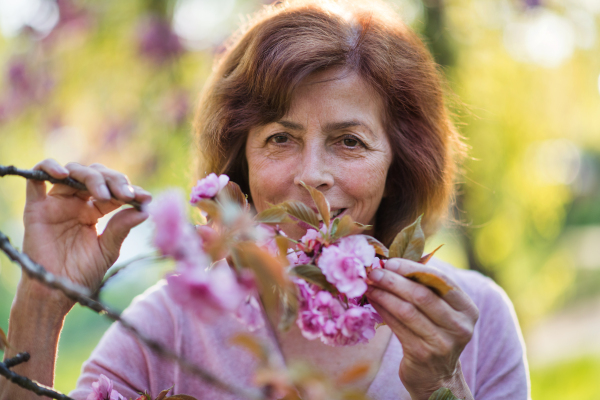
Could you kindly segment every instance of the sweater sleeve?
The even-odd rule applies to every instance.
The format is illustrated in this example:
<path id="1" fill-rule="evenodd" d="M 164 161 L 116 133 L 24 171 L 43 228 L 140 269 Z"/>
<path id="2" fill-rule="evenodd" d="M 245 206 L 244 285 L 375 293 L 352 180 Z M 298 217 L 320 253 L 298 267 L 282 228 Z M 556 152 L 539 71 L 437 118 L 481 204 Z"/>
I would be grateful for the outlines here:
<path id="1" fill-rule="evenodd" d="M 496 400 L 504 399 L 525 400 L 530 399 L 530 392 L 529 375 L 524 342 L 514 308 L 506 293 L 496 284 L 488 278 L 484 278 L 488 284 L 481 286 L 487 289 L 480 293 L 480 306 L 479 349 L 476 376 L 476 386 L 473 394 L 475 399 Z"/>
<path id="2" fill-rule="evenodd" d="M 88 360 L 82 365 L 82 371 L 75 390 L 71 392 L 70 396 L 77 400 L 85 400 L 92 390 L 92 383 L 98 380 L 101 373 L 114 382 L 114 389 L 126 398 L 137 398 L 140 392 L 149 391 L 154 397 L 160 391 L 173 385 L 174 378 L 173 373 L 174 369 L 172 363 L 158 358 L 156 354 L 117 322 L 112 325 L 106 332 Z M 168 348 L 174 350 L 175 344 L 176 309 L 169 307 L 169 302 L 159 284 L 142 295 L 137 297 L 123 314 L 122 318 L 127 321 L 148 337 L 155 339 Z"/>

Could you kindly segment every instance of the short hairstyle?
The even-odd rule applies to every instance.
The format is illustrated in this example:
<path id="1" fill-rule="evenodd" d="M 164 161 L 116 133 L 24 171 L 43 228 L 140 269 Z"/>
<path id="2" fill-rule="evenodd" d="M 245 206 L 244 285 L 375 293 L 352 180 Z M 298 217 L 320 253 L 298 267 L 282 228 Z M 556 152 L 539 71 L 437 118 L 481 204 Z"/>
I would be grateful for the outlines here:
<path id="1" fill-rule="evenodd" d="M 462 144 L 445 105 L 443 80 L 431 55 L 419 37 L 387 6 L 376 1 L 338 0 L 290 0 L 266 7 L 252 18 L 230 41 L 216 61 L 214 70 L 203 91 L 194 123 L 194 127 L 199 154 L 197 172 L 202 175 L 212 172 L 229 175 L 249 195 L 247 160 L 245 156 L 246 137 L 251 128 L 280 120 L 289 109 L 294 91 L 309 75 L 331 68 L 346 68 L 356 73 L 376 90 L 383 100 L 385 111 L 383 124 L 391 145 L 393 157 L 387 177 L 385 193 L 375 218 L 375 236 L 389 246 L 396 233 L 423 213 L 423 228 L 426 235 L 433 233 L 447 214 L 453 191 L 457 155 L 462 153 Z"/>

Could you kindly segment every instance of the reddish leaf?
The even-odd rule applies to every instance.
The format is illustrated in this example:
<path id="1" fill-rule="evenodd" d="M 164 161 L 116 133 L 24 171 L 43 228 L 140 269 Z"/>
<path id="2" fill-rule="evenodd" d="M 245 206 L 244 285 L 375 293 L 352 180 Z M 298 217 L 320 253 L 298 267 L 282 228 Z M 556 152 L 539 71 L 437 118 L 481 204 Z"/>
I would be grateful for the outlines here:
<path id="1" fill-rule="evenodd" d="M 6 348 L 10 348 L 9 341 L 8 343 L 7 337 L 4 331 L 0 327 L 0 350 L 5 351 Z"/>
<path id="2" fill-rule="evenodd" d="M 325 224 L 329 229 L 330 223 L 330 205 L 323 193 L 318 190 L 317 189 L 307 185 L 301 181 L 302 186 L 308 190 Z"/>
<path id="3" fill-rule="evenodd" d="M 354 221 L 353 221 L 352 217 L 348 215 L 344 215 L 339 222 L 336 229 L 335 233 L 333 234 L 334 238 L 340 238 L 351 235 L 360 233 L 364 230 L 365 225 L 360 226 Z"/>
<path id="4" fill-rule="evenodd" d="M 425 240 L 423 231 L 420 223 L 422 218 L 421 214 L 414 223 L 404 228 L 395 238 L 389 249 L 389 258 L 403 258 L 418 262 L 422 257 L 424 248 Z"/>
<path id="5" fill-rule="evenodd" d="M 369 244 L 375 249 L 376 254 L 377 254 L 386 258 L 390 257 L 389 256 L 389 251 L 386 246 L 376 239 L 374 237 L 366 235 L 363 235 L 366 239 Z"/>
<path id="6" fill-rule="evenodd" d="M 168 393 L 170 391 L 174 388 L 173 387 L 172 385 L 171 387 L 160 392 L 158 396 L 157 396 L 155 400 L 164 400 Z"/>
<path id="7" fill-rule="evenodd" d="M 268 361 L 269 353 L 263 344 L 259 342 L 255 336 L 245 333 L 239 333 L 229 339 L 229 342 L 233 345 L 242 347 L 247 350 L 255 356 L 260 360 L 265 363 Z"/>
<path id="8" fill-rule="evenodd" d="M 236 182 L 229 181 L 225 187 L 221 190 L 218 196 L 220 198 L 224 197 L 231 201 L 232 201 L 240 205 L 245 211 L 248 207 L 248 203 L 246 195 L 242 192 L 238 184 L 234 183 Z"/>
<path id="9" fill-rule="evenodd" d="M 416 282 L 424 285 L 430 288 L 435 292 L 442 296 L 446 295 L 449 291 L 455 288 L 451 286 L 440 277 L 431 273 L 423 272 L 414 272 L 406 275 L 406 278 L 410 279 Z"/>
<path id="10" fill-rule="evenodd" d="M 440 246 L 439 246 L 429 254 L 423 256 L 419 261 L 419 263 L 424 264 L 426 264 L 432 257 L 443 245 L 442 243 Z"/>
<path id="11" fill-rule="evenodd" d="M 319 221 L 318 216 L 312 209 L 305 204 L 301 202 L 297 201 L 287 201 L 278 205 L 283 208 L 290 215 L 310 225 L 318 230 L 319 225 Z"/>
<path id="12" fill-rule="evenodd" d="M 237 267 L 241 268 L 243 267 L 251 269 L 256 275 L 258 287 L 265 309 L 269 315 L 274 317 L 277 313 L 279 302 L 279 291 L 273 288 L 283 288 L 287 287 L 288 282 L 284 271 L 284 267 L 280 261 L 265 250 L 258 247 L 255 243 L 249 242 L 240 242 L 232 250 L 233 259 Z"/>
<path id="13" fill-rule="evenodd" d="M 261 212 L 255 216 L 255 221 L 259 223 L 270 224 L 275 224 L 290 223 L 294 222 L 288 215 L 287 211 L 285 209 L 277 207 L 273 207 L 268 209 Z"/>
<path id="14" fill-rule="evenodd" d="M 363 362 L 355 365 L 344 371 L 342 375 L 338 379 L 338 384 L 343 385 L 354 382 L 365 377 L 371 370 L 371 363 Z"/>
<path id="15" fill-rule="evenodd" d="M 196 207 L 203 211 L 207 213 L 210 218 L 214 220 L 220 220 L 220 208 L 218 204 L 213 200 L 207 199 L 203 199 L 195 203 L 195 208 Z"/>

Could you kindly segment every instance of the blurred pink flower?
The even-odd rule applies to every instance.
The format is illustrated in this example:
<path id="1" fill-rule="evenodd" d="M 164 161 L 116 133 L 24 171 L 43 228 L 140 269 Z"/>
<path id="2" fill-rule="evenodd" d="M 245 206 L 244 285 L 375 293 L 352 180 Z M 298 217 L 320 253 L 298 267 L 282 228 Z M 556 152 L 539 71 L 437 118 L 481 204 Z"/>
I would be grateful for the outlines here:
<path id="1" fill-rule="evenodd" d="M 375 256 L 375 252 L 372 246 L 368 244 L 367 240 L 361 236 L 355 235 L 342 238 L 337 244 L 331 245 L 323 249 L 318 261 L 317 265 L 323 272 L 329 282 L 335 285 L 340 292 L 344 293 L 349 297 L 358 297 L 365 293 L 367 286 L 364 280 L 366 277 L 366 266 L 371 266 Z"/>
<path id="2" fill-rule="evenodd" d="M 191 310 L 201 319 L 205 321 L 211 321 L 224 312 L 236 312 L 249 293 L 247 288 L 239 284 L 237 278 L 225 260 L 221 260 L 208 271 L 200 265 L 190 266 L 184 263 L 178 272 L 167 277 L 168 290 L 172 298 L 183 306 Z"/>
<path id="3" fill-rule="evenodd" d="M 215 197 L 219 192 L 221 190 L 226 186 L 229 181 L 229 177 L 225 175 L 216 176 L 213 172 L 206 177 L 198 181 L 195 187 L 192 189 L 190 202 L 194 204 L 203 199 L 207 199 Z"/>
<path id="4" fill-rule="evenodd" d="M 179 261 L 186 260 L 192 262 L 196 259 L 201 259 L 205 257 L 202 248 L 202 242 L 199 235 L 194 231 L 193 226 L 187 221 L 185 210 L 186 205 L 183 194 L 177 190 L 171 190 L 165 192 L 156 198 L 149 206 L 149 211 L 156 226 L 156 230 L 154 238 L 154 243 L 163 255 L 172 257 Z"/>
<path id="5" fill-rule="evenodd" d="M 113 390 L 113 382 L 104 375 L 102 373 L 99 378 L 96 382 L 92 383 L 92 393 L 88 394 L 87 400 L 125 400 L 125 398 L 115 390 Z"/>
<path id="6" fill-rule="evenodd" d="M 157 65 L 162 65 L 175 59 L 183 53 L 183 47 L 178 36 L 173 31 L 169 20 L 163 16 L 155 15 L 148 15 L 141 21 L 138 33 L 138 46 L 141 54 Z"/>
<path id="7" fill-rule="evenodd" d="M 264 325 L 264 321 L 260 305 L 257 300 L 255 296 L 251 295 L 247 297 L 247 299 L 240 304 L 236 312 L 237 319 L 241 322 L 247 327 L 249 331 L 254 331 L 263 327 Z"/>

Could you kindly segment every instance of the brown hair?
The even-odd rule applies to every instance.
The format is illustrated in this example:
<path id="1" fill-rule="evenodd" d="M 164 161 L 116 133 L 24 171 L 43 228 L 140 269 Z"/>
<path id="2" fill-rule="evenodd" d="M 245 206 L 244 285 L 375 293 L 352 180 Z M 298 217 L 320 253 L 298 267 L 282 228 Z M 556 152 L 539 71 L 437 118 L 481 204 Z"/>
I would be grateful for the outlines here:
<path id="1" fill-rule="evenodd" d="M 200 155 L 198 173 L 203 174 L 211 172 L 228 175 L 239 184 L 245 193 L 249 193 L 245 141 L 250 128 L 276 121 L 284 116 L 289 109 L 295 88 L 310 74 L 334 67 L 345 67 L 357 73 L 377 91 L 383 100 L 386 112 L 384 125 L 392 146 L 393 160 L 387 175 L 386 193 L 377 212 L 374 235 L 388 246 L 398 231 L 422 214 L 425 234 L 433 233 L 446 213 L 452 193 L 456 161 L 455 156 L 461 148 L 460 138 L 448 116 L 440 75 L 430 54 L 418 36 L 385 6 L 372 0 L 364 3 L 354 0 L 292 0 L 265 8 L 233 37 L 226 50 L 216 62 L 213 74 L 204 89 L 195 121 L 195 129 Z"/>

